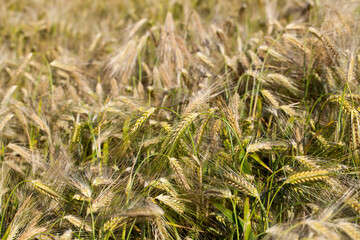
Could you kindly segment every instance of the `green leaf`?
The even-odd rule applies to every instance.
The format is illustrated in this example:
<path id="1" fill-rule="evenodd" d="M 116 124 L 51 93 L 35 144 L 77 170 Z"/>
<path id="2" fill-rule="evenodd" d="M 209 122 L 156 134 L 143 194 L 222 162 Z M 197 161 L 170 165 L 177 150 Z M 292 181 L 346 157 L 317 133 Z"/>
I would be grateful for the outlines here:
<path id="1" fill-rule="evenodd" d="M 239 160 L 241 161 L 246 155 L 246 153 L 244 149 L 241 149 L 240 153 L 239 154 Z"/>
<path id="2" fill-rule="evenodd" d="M 244 236 L 244 240 L 248 240 L 251 232 L 251 216 L 249 204 L 249 197 L 246 197 L 246 199 L 244 205 L 244 221 L 243 228 Z"/>
<path id="3" fill-rule="evenodd" d="M 246 157 L 244 157 L 241 163 L 241 172 L 247 174 L 251 174 L 251 167 L 248 161 L 248 158 Z"/>
<path id="4" fill-rule="evenodd" d="M 265 168 L 271 172 L 272 174 L 273 172 L 258 156 L 256 155 L 258 154 L 253 153 L 249 155 L 251 156 L 251 157 Z"/>
<path id="5" fill-rule="evenodd" d="M 233 212 L 222 205 L 218 203 L 212 202 L 211 202 L 217 209 L 223 213 L 225 217 L 230 221 L 228 222 L 234 223 L 233 214 Z"/>

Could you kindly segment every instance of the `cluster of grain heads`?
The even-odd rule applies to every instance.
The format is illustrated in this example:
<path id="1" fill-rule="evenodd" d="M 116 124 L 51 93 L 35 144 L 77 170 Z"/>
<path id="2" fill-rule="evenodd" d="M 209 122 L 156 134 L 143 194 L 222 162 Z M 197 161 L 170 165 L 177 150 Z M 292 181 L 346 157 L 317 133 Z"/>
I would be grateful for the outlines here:
<path id="1" fill-rule="evenodd" d="M 155 108 L 151 108 L 147 110 L 142 114 L 142 115 L 135 123 L 134 125 L 129 132 L 129 135 L 132 135 L 138 131 L 144 124 L 154 112 L 157 109 Z"/>
<path id="2" fill-rule="evenodd" d="M 335 3 L 327 0 L 309 1 L 244 1 L 240 3 L 230 0 L 214 2 L 196 1 L 108 1 L 62 1 L 55 4 L 39 0 L 27 1 L 12 1 L 2 4 L 0 8 L 0 133 L 0 235 L 4 239 L 215 239 L 357 239 L 360 209 L 358 193 L 342 198 L 342 193 L 357 186 L 360 138 L 359 125 L 359 48 L 356 42 L 359 4 L 341 0 Z M 341 203 L 322 213 L 321 209 L 339 198 Z"/>
<path id="3" fill-rule="evenodd" d="M 105 232 L 108 231 L 113 231 L 120 227 L 124 224 L 126 223 L 122 221 L 127 218 L 125 217 L 112 217 L 112 218 L 106 221 L 103 226 Z"/>
<path id="4" fill-rule="evenodd" d="M 181 187 L 182 187 L 186 190 L 190 190 L 190 186 L 186 177 L 185 176 L 184 172 L 177 159 L 175 158 L 169 158 L 170 165 L 172 170 L 173 170 L 175 177 L 175 179 Z"/>
<path id="5" fill-rule="evenodd" d="M 204 191 L 205 198 L 206 197 L 213 198 L 231 198 L 232 196 L 232 194 L 230 190 L 229 189 L 215 188 L 209 188 Z"/>
<path id="6" fill-rule="evenodd" d="M 68 221 L 79 230 L 83 230 L 87 232 L 92 232 L 93 229 L 92 228 L 90 223 L 88 223 L 84 220 L 72 215 L 66 215 L 68 216 L 64 216 L 64 220 L 65 219 Z"/>
<path id="7" fill-rule="evenodd" d="M 345 219 L 341 218 L 334 218 L 334 214 L 333 210 L 327 219 L 319 218 L 308 218 L 303 220 L 299 220 L 290 224 L 279 224 L 272 227 L 267 230 L 265 239 L 302 239 L 306 238 L 313 239 L 345 239 L 354 240 L 359 238 L 359 228 L 357 224 L 349 222 Z M 330 209 L 325 209 L 323 213 L 325 213 Z M 324 214 L 320 214 L 321 217 Z"/>
<path id="8" fill-rule="evenodd" d="M 285 184 L 296 184 L 303 183 L 311 181 L 315 181 L 322 180 L 326 179 L 331 172 L 330 172 L 326 170 L 314 170 L 310 171 L 307 171 L 296 173 L 292 175 L 289 176 L 284 183 Z"/>
<path id="9" fill-rule="evenodd" d="M 260 197 L 259 193 L 256 187 L 254 186 L 247 180 L 242 176 L 239 176 L 233 173 L 229 172 L 225 172 L 224 175 L 226 183 L 230 186 L 237 189 L 241 192 L 253 197 L 258 198 Z"/>
<path id="10" fill-rule="evenodd" d="M 179 140 L 185 132 L 190 125 L 192 124 L 195 119 L 199 114 L 200 113 L 191 113 L 185 116 L 184 116 L 183 120 L 178 123 L 172 130 L 165 139 L 162 145 L 162 148 L 168 150 L 167 154 L 169 154 L 170 155 L 172 151 L 174 151 L 175 146 L 178 144 Z"/>
<path id="11" fill-rule="evenodd" d="M 321 33 L 316 29 L 310 26 L 309 31 L 310 32 L 316 36 L 319 39 L 323 42 L 326 48 L 326 49 L 334 62 L 335 64 L 338 60 L 338 53 L 334 45 L 329 37 Z"/>
<path id="12" fill-rule="evenodd" d="M 155 198 L 158 200 L 162 203 L 170 207 L 174 210 L 180 214 L 184 213 L 184 212 L 186 208 L 182 202 L 181 204 L 181 201 L 172 196 L 164 195 L 160 195 Z"/>
<path id="13" fill-rule="evenodd" d="M 354 210 L 359 214 L 360 214 L 360 205 L 359 201 L 353 198 L 349 198 L 345 200 L 346 205 L 347 204 Z"/>
<path id="14" fill-rule="evenodd" d="M 32 180 L 31 182 L 36 190 L 40 192 L 40 193 L 45 195 L 46 196 L 55 200 L 62 200 L 65 198 L 62 196 L 50 187 L 51 186 L 46 185 L 39 180 Z"/>
<path id="15" fill-rule="evenodd" d="M 345 233 L 347 234 L 347 238 L 348 237 L 355 240 L 356 239 L 360 239 L 360 232 L 359 228 L 355 225 L 345 221 L 339 221 L 339 222 L 335 224 L 337 224 L 339 229 L 340 229 Z"/>
<path id="16" fill-rule="evenodd" d="M 143 217 L 158 217 L 164 215 L 164 213 L 163 209 L 156 204 L 151 202 L 148 202 L 146 205 L 142 206 L 137 206 L 133 207 L 121 214 L 121 216 L 125 216 L 134 218 Z"/>

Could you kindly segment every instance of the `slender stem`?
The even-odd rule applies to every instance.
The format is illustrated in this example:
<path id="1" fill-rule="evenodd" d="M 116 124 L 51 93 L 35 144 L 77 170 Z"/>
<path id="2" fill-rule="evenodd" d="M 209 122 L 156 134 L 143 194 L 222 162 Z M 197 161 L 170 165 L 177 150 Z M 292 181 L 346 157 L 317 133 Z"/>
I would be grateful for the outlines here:
<path id="1" fill-rule="evenodd" d="M 0 227 L 0 234 L 2 231 L 2 229 L 5 215 L 6 211 L 7 208 L 11 197 L 15 191 L 17 187 L 21 185 L 23 183 L 27 182 L 27 180 L 23 180 L 25 181 L 22 181 L 16 185 L 10 194 L 8 198 L 4 208 L 3 209 L 1 220 Z"/>

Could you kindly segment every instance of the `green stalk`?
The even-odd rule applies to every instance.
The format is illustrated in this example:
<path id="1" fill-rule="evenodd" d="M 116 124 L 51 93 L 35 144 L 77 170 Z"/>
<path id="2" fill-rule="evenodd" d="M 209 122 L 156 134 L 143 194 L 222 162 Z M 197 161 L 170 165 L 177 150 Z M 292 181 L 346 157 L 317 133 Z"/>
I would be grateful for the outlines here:
<path id="1" fill-rule="evenodd" d="M 11 197 L 18 186 L 19 186 L 23 183 L 27 182 L 27 180 L 23 180 L 25 181 L 22 181 L 16 185 L 10 194 L 8 198 L 4 208 L 3 209 L 1 220 L 0 227 L 0 233 L 1 235 L 4 219 L 6 211 L 7 208 Z"/>

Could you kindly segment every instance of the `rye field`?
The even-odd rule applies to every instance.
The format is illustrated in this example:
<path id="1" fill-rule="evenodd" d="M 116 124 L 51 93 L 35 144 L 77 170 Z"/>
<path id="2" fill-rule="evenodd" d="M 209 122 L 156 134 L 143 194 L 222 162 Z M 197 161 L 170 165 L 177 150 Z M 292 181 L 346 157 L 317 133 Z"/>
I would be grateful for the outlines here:
<path id="1" fill-rule="evenodd" d="M 81 0 L 0 0 L 0 239 L 82 240 L 127 240 L 131 239 L 178 240 L 228 239 L 241 240 L 360 239 L 360 84 L 360 1 L 346 0 Z"/>

